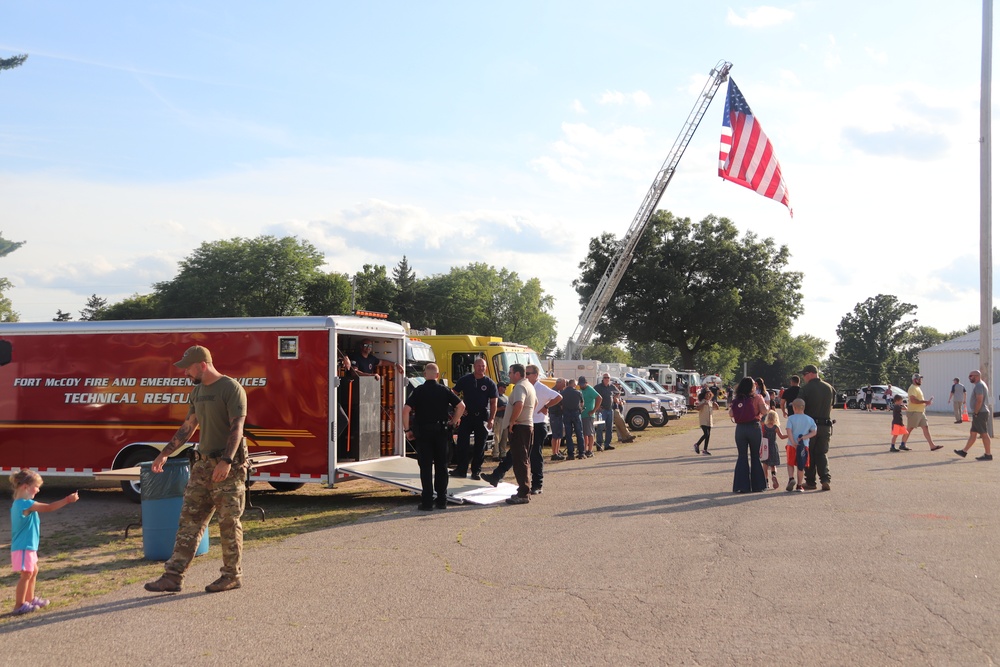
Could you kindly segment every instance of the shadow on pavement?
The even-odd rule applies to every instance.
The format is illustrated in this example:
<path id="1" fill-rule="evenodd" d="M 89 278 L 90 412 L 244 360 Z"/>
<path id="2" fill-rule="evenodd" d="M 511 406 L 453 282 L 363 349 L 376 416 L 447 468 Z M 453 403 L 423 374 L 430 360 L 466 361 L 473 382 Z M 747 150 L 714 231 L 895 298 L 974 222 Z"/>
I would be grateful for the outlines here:
<path id="1" fill-rule="evenodd" d="M 29 627 L 37 627 L 60 623 L 86 617 L 95 616 L 139 609 L 156 605 L 175 602 L 184 602 L 195 596 L 208 594 L 200 591 L 192 591 L 187 593 L 173 594 L 148 594 L 144 597 L 109 602 L 101 604 L 51 612 L 34 612 L 23 617 L 20 622 L 11 623 L 0 627 L 0 635 L 8 634 Z"/>
<path id="2" fill-rule="evenodd" d="M 663 499 L 631 505 L 619 505 L 591 508 L 583 510 L 567 512 L 556 515 L 562 517 L 573 517 L 605 512 L 624 517 L 651 514 L 672 513 L 696 511 L 717 507 L 726 507 L 748 502 L 765 501 L 778 497 L 797 497 L 805 494 L 771 491 L 765 492 L 739 494 L 730 492 L 722 492 L 690 495 Z"/>

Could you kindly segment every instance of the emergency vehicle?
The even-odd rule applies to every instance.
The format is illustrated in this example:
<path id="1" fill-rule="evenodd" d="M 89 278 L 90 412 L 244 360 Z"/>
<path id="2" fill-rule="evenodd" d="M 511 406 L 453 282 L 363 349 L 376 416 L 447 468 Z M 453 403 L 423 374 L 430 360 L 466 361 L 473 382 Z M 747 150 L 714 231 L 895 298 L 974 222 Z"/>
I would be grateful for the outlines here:
<path id="1" fill-rule="evenodd" d="M 508 370 L 512 364 L 519 363 L 523 365 L 534 364 L 544 373 L 545 368 L 534 350 L 528 346 L 504 341 L 501 337 L 466 335 L 421 335 L 419 339 L 430 345 L 439 366 L 441 377 L 450 387 L 463 376 L 472 373 L 475 360 L 481 357 L 487 361 L 487 375 L 496 382 L 510 383 Z"/>
<path id="2" fill-rule="evenodd" d="M 697 396 L 702 384 L 702 376 L 695 370 L 676 370 L 669 365 L 661 364 L 654 364 L 646 368 L 650 378 L 656 381 L 670 392 L 681 394 L 687 397 L 687 407 L 692 410 L 697 402 Z"/>
<path id="3" fill-rule="evenodd" d="M 266 481 L 278 490 L 292 490 L 308 482 L 329 483 L 360 475 L 419 492 L 419 474 L 416 461 L 405 457 L 405 439 L 400 426 L 406 379 L 395 367 L 405 361 L 406 334 L 399 324 L 357 316 L 331 316 L 23 323 L 0 324 L 0 469 L 5 474 L 26 466 L 49 476 L 92 477 L 95 472 L 131 467 L 156 457 L 186 417 L 192 383 L 174 364 L 192 344 L 210 349 L 218 371 L 239 381 L 247 392 L 248 410 L 244 429 L 250 453 L 268 451 L 289 456 L 286 463 L 253 472 L 249 480 Z M 378 367 L 379 377 L 344 378 L 342 354 L 354 355 L 363 340 L 372 340 L 374 356 L 393 363 Z M 136 482 L 122 482 L 124 492 L 135 501 L 140 497 Z M 458 486 L 452 495 L 468 490 Z"/>

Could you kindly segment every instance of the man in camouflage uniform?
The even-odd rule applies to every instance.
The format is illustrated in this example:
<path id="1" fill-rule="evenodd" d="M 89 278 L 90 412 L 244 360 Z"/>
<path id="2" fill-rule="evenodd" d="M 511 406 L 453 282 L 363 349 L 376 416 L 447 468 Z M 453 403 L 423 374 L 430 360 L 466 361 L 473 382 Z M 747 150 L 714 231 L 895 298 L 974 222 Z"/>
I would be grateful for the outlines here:
<path id="1" fill-rule="evenodd" d="M 195 449 L 189 482 L 185 490 L 179 526 L 172 556 L 166 563 L 164 574 L 158 579 L 145 585 L 145 589 L 152 592 L 179 592 L 185 572 L 214 512 L 218 512 L 223 561 L 220 578 L 205 588 L 206 592 L 220 592 L 241 587 L 243 530 L 241 522 L 245 499 L 245 482 L 248 453 L 243 431 L 247 410 L 247 398 L 243 387 L 235 380 L 218 372 L 214 367 L 209 349 L 195 345 L 186 351 L 182 359 L 175 363 L 195 383 L 189 398 L 189 412 L 184 422 L 153 462 L 151 468 L 154 473 L 160 473 L 168 456 L 188 441 L 196 429 L 201 429 L 200 440 Z"/>

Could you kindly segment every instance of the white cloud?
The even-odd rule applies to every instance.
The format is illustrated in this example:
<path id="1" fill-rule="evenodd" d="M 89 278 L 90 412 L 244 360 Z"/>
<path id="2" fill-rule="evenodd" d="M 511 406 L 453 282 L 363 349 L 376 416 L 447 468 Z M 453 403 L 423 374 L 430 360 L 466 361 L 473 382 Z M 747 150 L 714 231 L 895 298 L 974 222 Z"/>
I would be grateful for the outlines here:
<path id="1" fill-rule="evenodd" d="M 669 146 L 655 147 L 651 141 L 651 130 L 630 125 L 615 127 L 606 131 L 585 123 L 573 123 L 565 122 L 561 125 L 563 137 L 550 145 L 550 152 L 529 162 L 534 169 L 547 175 L 553 182 L 568 186 L 576 190 L 586 189 L 590 191 L 625 187 L 630 193 L 636 183 L 645 183 L 647 187 L 655 173 L 658 152 L 667 150 Z"/>
<path id="2" fill-rule="evenodd" d="M 742 16 L 730 8 L 727 15 L 727 23 L 734 26 L 756 28 L 768 27 L 788 22 L 795 18 L 792 11 L 769 6 L 761 6 L 746 11 Z"/>
<path id="3" fill-rule="evenodd" d="M 838 69 L 841 64 L 841 57 L 836 38 L 832 35 L 828 35 L 828 42 L 829 46 L 824 57 L 824 64 L 827 69 L 833 70 Z"/>
<path id="4" fill-rule="evenodd" d="M 641 108 L 647 107 L 651 105 L 652 101 L 648 94 L 643 91 L 637 91 L 631 94 L 633 103 L 638 107 Z"/>
<path id="5" fill-rule="evenodd" d="M 620 105 L 624 103 L 625 99 L 624 93 L 617 91 L 605 91 L 599 99 L 599 104 L 615 104 Z"/>
<path id="6" fill-rule="evenodd" d="M 638 108 L 649 107 L 652 103 L 650 96 L 644 91 L 639 90 L 632 93 L 624 93 L 620 91 L 609 91 L 604 92 L 599 99 L 599 103 L 603 105 L 613 104 L 614 105 L 623 105 L 628 102 L 633 104 Z"/>
<path id="7" fill-rule="evenodd" d="M 888 64 L 888 54 L 883 51 L 877 51 L 871 47 L 865 47 L 865 52 L 871 60 L 880 65 L 884 65 Z"/>
<path id="8" fill-rule="evenodd" d="M 587 113 L 586 109 L 580 101 L 579 99 L 574 99 L 571 106 L 572 110 L 580 114 Z"/>
<path id="9" fill-rule="evenodd" d="M 793 71 L 782 69 L 779 73 L 780 80 L 783 84 L 791 86 L 800 86 L 800 79 Z"/>

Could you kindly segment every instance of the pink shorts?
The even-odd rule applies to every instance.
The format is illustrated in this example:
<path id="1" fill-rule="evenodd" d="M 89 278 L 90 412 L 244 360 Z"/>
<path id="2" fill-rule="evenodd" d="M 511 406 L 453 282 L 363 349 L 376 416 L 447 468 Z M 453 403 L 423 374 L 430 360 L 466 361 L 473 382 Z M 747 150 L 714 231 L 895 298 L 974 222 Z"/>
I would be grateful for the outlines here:
<path id="1" fill-rule="evenodd" d="M 19 550 L 11 552 L 11 561 L 13 572 L 30 572 L 38 569 L 38 561 L 37 552 L 32 550 Z"/>

